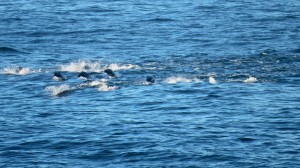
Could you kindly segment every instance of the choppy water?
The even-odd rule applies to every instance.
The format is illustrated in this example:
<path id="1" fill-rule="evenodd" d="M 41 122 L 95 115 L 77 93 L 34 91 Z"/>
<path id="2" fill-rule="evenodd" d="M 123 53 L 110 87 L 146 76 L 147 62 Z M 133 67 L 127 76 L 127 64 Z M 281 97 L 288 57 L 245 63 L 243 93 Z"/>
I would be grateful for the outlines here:
<path id="1" fill-rule="evenodd" d="M 300 96 L 300 2 L 296 0 L 281 1 L 277 0 L 267 1 L 213 1 L 178 1 L 160 0 L 153 2 L 139 0 L 93 1 L 68 1 L 64 0 L 46 1 L 9 1 L 0 2 L 0 128 L 0 167 L 256 167 L 298 167 L 300 163 L 300 108 L 299 104 Z M 65 77 L 66 81 L 55 81 L 52 74 L 59 70 Z M 114 70 L 118 78 L 109 78 L 103 71 L 108 68 Z M 82 71 L 90 73 L 90 79 L 80 79 L 76 76 Z M 155 83 L 151 84 L 146 82 L 147 75 L 155 78 Z"/>

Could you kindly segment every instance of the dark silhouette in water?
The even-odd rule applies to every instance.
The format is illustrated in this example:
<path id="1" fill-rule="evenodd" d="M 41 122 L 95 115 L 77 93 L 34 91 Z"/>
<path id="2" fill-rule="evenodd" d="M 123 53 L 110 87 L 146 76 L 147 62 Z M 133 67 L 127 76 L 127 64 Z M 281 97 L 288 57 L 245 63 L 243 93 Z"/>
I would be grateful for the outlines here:
<path id="1" fill-rule="evenodd" d="M 0 53 L 14 53 L 21 52 L 16 49 L 8 47 L 0 47 Z"/>
<path id="2" fill-rule="evenodd" d="M 151 76 L 147 76 L 146 81 L 150 83 L 154 83 L 155 81 L 155 79 Z"/>
<path id="3" fill-rule="evenodd" d="M 54 78 L 56 78 L 56 80 L 61 81 L 62 81 L 66 80 L 64 76 L 59 72 L 54 72 Z"/>
<path id="4" fill-rule="evenodd" d="M 90 70 L 91 68 L 89 65 L 85 65 L 84 68 L 86 70 Z"/>
<path id="5" fill-rule="evenodd" d="M 105 69 L 104 72 L 108 75 L 113 78 L 116 77 L 115 73 L 110 69 Z"/>
<path id="6" fill-rule="evenodd" d="M 20 71 L 24 68 L 22 67 L 17 67 L 16 69 L 16 73 L 20 73 Z"/>
<path id="7" fill-rule="evenodd" d="M 80 72 L 77 76 L 78 78 L 82 77 L 83 78 L 89 78 L 91 76 L 86 72 Z"/>

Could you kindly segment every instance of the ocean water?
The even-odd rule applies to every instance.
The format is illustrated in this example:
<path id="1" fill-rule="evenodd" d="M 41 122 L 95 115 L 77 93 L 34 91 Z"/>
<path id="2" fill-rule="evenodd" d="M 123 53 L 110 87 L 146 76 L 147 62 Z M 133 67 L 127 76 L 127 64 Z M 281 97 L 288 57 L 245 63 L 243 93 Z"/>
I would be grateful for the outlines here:
<path id="1" fill-rule="evenodd" d="M 248 168 L 269 167 L 299 167 L 300 163 L 300 12 L 300 2 L 296 0 L 247 1 L 227 0 L 221 2 L 214 0 L 184 0 L 180 1 L 160 0 L 155 1 L 131 0 L 88 0 L 84 1 L 64 0 L 45 1 L 31 0 L 7 0 L 0 3 L 0 167 L 143 167 L 244 167 Z M 114 71 L 118 78 L 111 78 L 103 72 L 108 68 Z M 65 77 L 64 81 L 55 80 L 53 73 L 58 71 Z M 88 72 L 90 78 L 77 78 L 79 72 Z M 155 83 L 150 83 L 145 80 L 149 76 L 155 79 Z"/>

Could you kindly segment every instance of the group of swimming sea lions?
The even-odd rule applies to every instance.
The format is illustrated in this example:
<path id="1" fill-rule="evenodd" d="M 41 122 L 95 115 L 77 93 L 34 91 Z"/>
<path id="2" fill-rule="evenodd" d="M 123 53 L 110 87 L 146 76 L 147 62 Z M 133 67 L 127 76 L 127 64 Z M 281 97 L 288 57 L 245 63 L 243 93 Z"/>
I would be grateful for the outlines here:
<path id="1" fill-rule="evenodd" d="M 54 78 L 59 81 L 63 81 L 67 79 L 60 73 L 62 72 L 57 71 L 55 72 L 54 73 Z M 105 73 L 111 78 L 117 78 L 117 77 L 113 70 L 111 69 L 105 69 L 104 72 Z M 88 79 L 90 76 L 90 74 L 86 72 L 83 71 L 81 72 L 76 76 L 79 78 L 84 78 Z M 146 82 L 150 83 L 151 84 L 155 83 L 155 81 L 154 77 L 150 76 L 147 76 L 146 78 Z"/>
<path id="2" fill-rule="evenodd" d="M 70 86 L 66 85 L 54 86 L 46 87 L 46 90 L 48 90 L 53 91 L 53 95 L 61 95 L 65 93 L 74 91 L 79 89 L 83 89 L 89 87 L 95 87 L 100 86 L 101 90 L 105 91 L 114 90 L 119 88 L 120 81 L 114 81 L 116 82 L 111 81 L 107 81 L 105 77 L 100 79 L 101 80 L 92 80 L 90 79 L 94 78 L 95 72 L 88 72 L 92 70 L 91 69 L 90 67 L 86 66 L 85 68 L 84 66 L 84 71 L 82 71 L 77 74 L 77 78 L 79 78 L 87 81 L 84 82 L 76 85 Z M 8 74 L 23 74 L 31 72 L 29 68 L 25 68 L 18 66 L 19 67 L 14 67 L 10 69 Z M 53 79 L 57 81 L 66 81 L 67 77 L 63 75 L 63 71 L 54 71 L 53 75 Z M 107 68 L 102 71 L 102 72 L 106 74 L 109 78 L 113 78 L 118 79 L 118 77 L 114 71 L 111 69 Z M 146 76 L 145 84 L 147 85 L 149 84 L 153 84 L 156 82 L 154 77 L 152 76 Z M 46 72 L 49 70 L 41 70 L 41 72 Z M 60 89 L 60 88 L 65 86 L 68 86 L 68 88 L 64 88 Z M 63 90 L 61 91 L 55 91 L 57 90 Z M 51 90 L 51 88 L 55 88 L 53 89 Z"/>

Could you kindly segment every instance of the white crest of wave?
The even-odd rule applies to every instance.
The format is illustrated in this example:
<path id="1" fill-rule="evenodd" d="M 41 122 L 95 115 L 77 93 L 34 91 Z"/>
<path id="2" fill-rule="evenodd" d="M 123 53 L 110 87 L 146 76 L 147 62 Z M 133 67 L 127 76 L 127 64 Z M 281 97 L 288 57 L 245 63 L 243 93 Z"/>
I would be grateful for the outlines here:
<path id="1" fill-rule="evenodd" d="M 111 64 L 107 67 L 110 69 L 114 71 L 122 70 L 135 69 L 140 69 L 140 66 L 131 64 L 119 65 L 121 64 L 112 63 L 114 64 Z"/>
<path id="2" fill-rule="evenodd" d="M 99 86 L 98 90 L 101 91 L 111 91 L 115 90 L 119 88 L 118 86 L 108 86 L 107 84 L 103 84 Z"/>
<path id="3" fill-rule="evenodd" d="M 78 78 L 81 80 L 87 80 L 89 78 L 81 76 Z"/>
<path id="4" fill-rule="evenodd" d="M 215 78 L 211 76 L 209 78 L 209 83 L 212 84 L 217 84 L 217 82 Z"/>
<path id="5" fill-rule="evenodd" d="M 100 62 L 98 61 L 93 62 L 86 60 L 77 60 L 79 61 L 72 62 L 66 65 L 59 65 L 59 69 L 60 71 L 77 72 L 84 72 L 82 71 L 89 72 L 100 72 Z"/>
<path id="6" fill-rule="evenodd" d="M 96 86 L 100 86 L 105 85 L 105 84 L 107 81 L 107 79 L 103 79 L 105 78 L 98 80 L 90 82 L 89 85 L 89 86 L 93 86 L 91 87 Z"/>
<path id="7" fill-rule="evenodd" d="M 115 86 L 111 86 L 107 85 L 107 79 L 99 79 L 101 80 L 92 81 L 87 83 L 83 83 L 79 85 L 78 84 L 78 88 L 94 87 L 97 87 L 99 91 L 110 91 L 118 89 L 120 87 Z"/>
<path id="8" fill-rule="evenodd" d="M 150 82 L 144 81 L 143 82 L 139 82 L 138 84 L 145 85 L 151 85 L 155 84 Z"/>
<path id="9" fill-rule="evenodd" d="M 63 81 L 65 79 L 60 78 L 56 76 L 55 77 L 54 75 L 53 80 L 58 81 Z"/>
<path id="10" fill-rule="evenodd" d="M 258 81 L 257 78 L 253 77 L 250 77 L 242 82 L 247 83 L 253 83 Z"/>
<path id="11" fill-rule="evenodd" d="M 51 92 L 52 97 L 53 96 L 56 96 L 67 91 L 73 90 L 72 89 L 69 85 L 65 84 L 62 85 L 58 86 L 49 86 L 45 88 L 47 91 Z"/>
<path id="12" fill-rule="evenodd" d="M 184 83 L 190 83 L 192 82 L 199 83 L 201 82 L 200 79 L 194 78 L 191 79 L 183 77 L 177 77 L 173 76 L 168 78 L 164 81 L 169 84 Z"/>
<path id="13" fill-rule="evenodd" d="M 25 75 L 30 73 L 34 73 L 34 71 L 29 68 L 24 68 L 17 66 L 13 66 L 11 67 L 3 68 L 5 69 L 1 70 L 2 75 L 3 74 L 8 74 L 21 75 Z"/>

